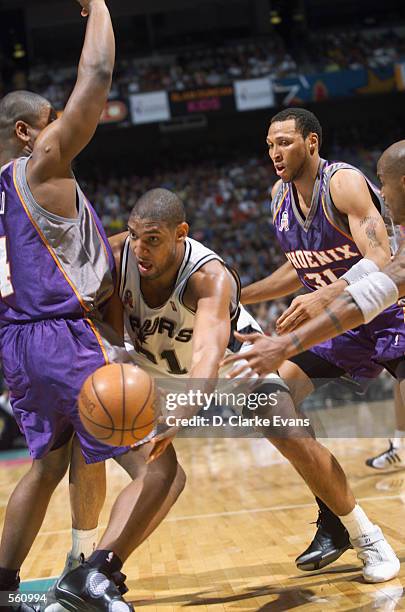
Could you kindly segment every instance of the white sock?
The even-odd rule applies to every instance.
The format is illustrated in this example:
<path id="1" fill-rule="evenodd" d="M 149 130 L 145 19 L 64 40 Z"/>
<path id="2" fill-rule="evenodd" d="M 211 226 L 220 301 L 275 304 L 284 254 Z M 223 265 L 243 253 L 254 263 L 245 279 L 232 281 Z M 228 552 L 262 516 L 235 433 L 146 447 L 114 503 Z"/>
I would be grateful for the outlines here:
<path id="1" fill-rule="evenodd" d="M 81 553 L 87 559 L 92 553 L 96 549 L 97 540 L 97 535 L 98 529 L 96 528 L 91 530 L 82 530 L 72 529 L 72 547 L 71 554 L 74 559 L 78 559 Z"/>
<path id="2" fill-rule="evenodd" d="M 348 514 L 343 516 L 339 516 L 340 520 L 346 528 L 349 534 L 349 537 L 352 539 L 358 538 L 360 536 L 374 531 L 375 527 L 369 519 L 361 507 L 357 503 L 353 510 Z"/>
<path id="3" fill-rule="evenodd" d="M 395 430 L 393 439 L 391 437 L 391 441 L 394 447 L 394 448 L 399 449 L 405 446 L 405 431 L 401 430 Z"/>

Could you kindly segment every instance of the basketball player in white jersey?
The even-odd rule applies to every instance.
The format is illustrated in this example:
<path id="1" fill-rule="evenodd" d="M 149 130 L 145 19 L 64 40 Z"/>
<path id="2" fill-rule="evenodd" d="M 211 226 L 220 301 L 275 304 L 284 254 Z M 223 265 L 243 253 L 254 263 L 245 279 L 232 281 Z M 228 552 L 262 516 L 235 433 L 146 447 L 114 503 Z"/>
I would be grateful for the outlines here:
<path id="1" fill-rule="evenodd" d="M 239 303 L 240 286 L 236 274 L 232 273 L 219 256 L 197 241 L 189 238 L 183 203 L 175 194 L 164 189 L 155 189 L 144 194 L 135 205 L 128 222 L 128 232 L 112 238 L 111 243 L 120 272 L 119 293 L 124 311 L 125 332 L 135 347 L 135 361 L 158 379 L 174 380 L 189 379 L 190 386 L 198 383 L 210 391 L 225 373 L 219 367 L 227 350 L 243 355 L 244 345 L 231 341 L 232 331 L 245 329 L 245 333 L 253 333 L 261 328 Z M 327 449 L 311 436 L 309 427 L 292 427 L 277 434 L 274 427 L 263 424 L 258 430 L 281 451 L 297 469 L 311 490 L 341 517 L 351 513 L 355 505 L 355 500 L 340 465 Z M 377 526 L 371 524 L 366 518 L 373 531 L 378 531 L 378 538 L 364 536 L 361 524 L 348 529 L 352 544 L 363 562 L 363 576 L 367 582 L 382 582 L 393 578 L 399 572 L 399 562 Z M 297 416 L 286 385 L 276 374 L 268 374 L 265 378 L 254 380 L 248 367 L 243 376 L 250 376 L 250 392 L 277 397 L 277 406 L 270 402 L 256 411 L 257 417 L 271 420 L 276 414 L 293 419 Z M 148 461 L 153 461 L 164 451 L 178 431 L 178 427 L 172 427 L 153 438 L 154 446 Z M 184 408 L 181 416 L 191 416 L 204 406 Z M 246 385 L 246 378 L 237 385 Z"/>

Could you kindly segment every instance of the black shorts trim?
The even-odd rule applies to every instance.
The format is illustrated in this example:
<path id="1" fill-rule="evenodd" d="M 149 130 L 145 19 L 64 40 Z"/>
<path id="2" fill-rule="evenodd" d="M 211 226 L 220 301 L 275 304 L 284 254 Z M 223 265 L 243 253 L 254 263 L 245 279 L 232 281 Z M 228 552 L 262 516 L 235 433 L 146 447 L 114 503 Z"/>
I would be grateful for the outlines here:
<path id="1" fill-rule="evenodd" d="M 346 374 L 345 370 L 322 358 L 316 354 L 310 351 L 306 351 L 287 360 L 298 366 L 310 379 L 316 389 L 324 385 L 332 379 L 336 379 Z"/>

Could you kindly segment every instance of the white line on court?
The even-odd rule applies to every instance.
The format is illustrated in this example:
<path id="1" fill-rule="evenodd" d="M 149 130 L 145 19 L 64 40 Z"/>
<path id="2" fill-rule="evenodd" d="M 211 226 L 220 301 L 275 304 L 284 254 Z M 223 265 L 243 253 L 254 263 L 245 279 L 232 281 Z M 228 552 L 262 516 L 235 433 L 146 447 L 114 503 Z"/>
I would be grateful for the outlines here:
<path id="1" fill-rule="evenodd" d="M 311 503 L 295 504 L 272 506 L 259 508 L 248 508 L 232 511 L 226 511 L 213 513 L 177 516 L 169 517 L 163 522 L 176 522 L 215 518 L 248 514 L 270 512 L 274 512 L 297 509 L 301 508 L 314 507 L 314 502 Z M 394 500 L 399 499 L 403 499 L 405 504 L 405 493 L 398 495 L 374 496 L 357 498 L 356 501 L 360 502 Z M 38 537 L 43 536 L 56 535 L 66 533 L 71 533 L 71 529 L 61 529 L 63 530 L 45 531 L 40 531 Z M 106 525 L 100 525 L 99 528 L 102 529 L 106 527 Z"/>

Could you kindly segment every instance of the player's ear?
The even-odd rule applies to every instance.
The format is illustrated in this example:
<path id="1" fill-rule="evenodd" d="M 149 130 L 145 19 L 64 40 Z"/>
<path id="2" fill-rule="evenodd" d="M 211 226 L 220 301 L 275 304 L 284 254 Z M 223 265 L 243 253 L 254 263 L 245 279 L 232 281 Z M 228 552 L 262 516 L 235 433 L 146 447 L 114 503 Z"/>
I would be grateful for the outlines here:
<path id="1" fill-rule="evenodd" d="M 177 226 L 176 233 L 176 239 L 180 241 L 184 241 L 188 235 L 189 231 L 189 226 L 185 221 Z"/>
<path id="2" fill-rule="evenodd" d="M 25 122 L 21 120 L 18 120 L 15 125 L 15 133 L 17 138 L 21 141 L 25 143 L 25 144 L 29 142 L 31 137 L 30 134 L 30 126 Z"/>
<path id="3" fill-rule="evenodd" d="M 313 154 L 317 152 L 319 148 L 319 144 L 318 135 L 314 132 L 309 135 L 309 145 L 310 153 Z"/>

